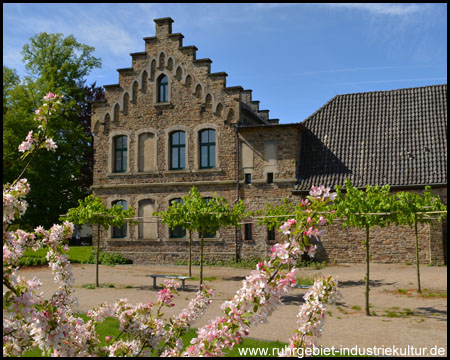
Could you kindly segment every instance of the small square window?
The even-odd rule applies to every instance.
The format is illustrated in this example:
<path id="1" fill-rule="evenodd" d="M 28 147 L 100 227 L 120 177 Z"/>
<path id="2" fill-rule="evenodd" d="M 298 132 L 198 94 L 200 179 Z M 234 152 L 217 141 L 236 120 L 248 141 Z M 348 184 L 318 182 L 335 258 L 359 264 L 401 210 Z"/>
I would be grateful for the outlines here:
<path id="1" fill-rule="evenodd" d="M 268 240 L 271 241 L 275 241 L 275 229 L 271 229 L 270 231 L 268 228 Z"/>
<path id="2" fill-rule="evenodd" d="M 273 182 L 273 173 L 267 173 L 267 182 L 268 184 L 272 184 Z"/>
<path id="3" fill-rule="evenodd" d="M 251 174 L 245 174 L 245 184 L 251 184 Z"/>

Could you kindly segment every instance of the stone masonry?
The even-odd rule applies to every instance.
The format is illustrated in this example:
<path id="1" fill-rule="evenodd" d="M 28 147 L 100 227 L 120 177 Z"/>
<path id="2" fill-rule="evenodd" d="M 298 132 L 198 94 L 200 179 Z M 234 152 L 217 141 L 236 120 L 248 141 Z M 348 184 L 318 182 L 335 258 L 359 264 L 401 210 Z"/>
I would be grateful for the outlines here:
<path id="1" fill-rule="evenodd" d="M 269 110 L 259 110 L 259 101 L 252 100 L 252 92 L 239 86 L 226 87 L 226 72 L 211 73 L 211 59 L 196 59 L 196 46 L 183 46 L 183 35 L 172 31 L 172 18 L 155 19 L 157 35 L 145 38 L 145 51 L 131 54 L 132 64 L 130 68 L 118 69 L 120 83 L 106 86 L 106 100 L 94 103 L 92 123 L 94 131 L 94 195 L 100 197 L 107 206 L 118 200 L 125 200 L 140 218 L 140 225 L 127 226 L 125 237 L 113 238 L 111 229 L 101 235 L 101 248 L 109 252 L 118 252 L 138 263 L 169 263 L 187 259 L 188 238 L 170 238 L 168 227 L 150 216 L 153 212 L 166 210 L 171 200 L 186 195 L 194 184 L 204 196 L 223 195 L 230 204 L 242 198 L 248 210 L 264 209 L 266 202 L 281 203 L 284 197 L 298 202 L 301 198 L 292 192 L 297 181 L 303 125 L 299 124 L 278 125 L 278 119 L 269 119 Z M 268 240 L 267 228 L 252 223 L 252 236 L 250 240 L 244 238 L 244 231 L 231 228 L 220 229 L 213 238 L 205 239 L 205 258 L 219 260 L 234 259 L 237 250 L 241 258 L 264 257 L 273 243 L 282 237 L 277 231 L 275 240 Z M 324 235 L 320 255 L 322 259 L 332 262 L 364 262 L 362 240 L 365 235 L 358 230 L 350 229 L 343 230 L 336 224 L 328 227 Z M 414 260 L 414 233 L 410 228 L 400 229 L 373 230 L 373 261 L 378 262 L 405 262 Z M 441 232 L 426 226 L 420 228 L 422 262 L 443 263 Z M 206 169 L 200 167 L 199 133 L 206 128 L 215 131 L 215 167 Z M 171 170 L 169 136 L 176 131 L 184 131 L 186 138 L 185 152 L 186 166 L 180 170 Z M 114 140 L 118 136 L 126 136 L 126 171 L 114 172 Z M 168 100 L 161 103 L 158 98 L 158 82 L 164 75 L 168 80 Z M 193 259 L 199 259 L 200 241 L 198 234 L 193 234 Z M 96 242 L 97 228 L 92 233 Z"/>

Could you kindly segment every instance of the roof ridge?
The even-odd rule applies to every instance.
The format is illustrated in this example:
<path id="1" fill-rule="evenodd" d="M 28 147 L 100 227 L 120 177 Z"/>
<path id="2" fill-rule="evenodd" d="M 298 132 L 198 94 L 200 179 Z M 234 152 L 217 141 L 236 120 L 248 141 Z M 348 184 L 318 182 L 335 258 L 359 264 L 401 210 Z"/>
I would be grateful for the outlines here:
<path id="1" fill-rule="evenodd" d="M 427 88 L 438 87 L 443 87 L 448 85 L 445 83 L 446 84 L 425 85 L 427 86 L 415 87 L 405 88 L 386 90 L 381 90 L 375 91 L 361 92 L 342 94 L 337 94 L 318 109 L 313 113 L 305 119 L 302 121 L 300 121 L 300 123 L 304 123 L 313 117 L 324 108 L 334 100 L 339 97 L 354 95 L 364 94 L 381 93 L 400 91 L 406 90 L 417 89 Z"/>
<path id="2" fill-rule="evenodd" d="M 356 95 L 361 94 L 380 93 L 384 93 L 391 92 L 408 90 L 419 89 L 437 87 L 442 87 L 447 86 L 446 82 L 445 84 L 439 84 L 429 85 L 417 87 L 412 87 L 395 89 L 385 90 L 381 90 L 362 92 L 350 93 L 342 94 L 338 94 L 335 96 L 341 96 Z"/>

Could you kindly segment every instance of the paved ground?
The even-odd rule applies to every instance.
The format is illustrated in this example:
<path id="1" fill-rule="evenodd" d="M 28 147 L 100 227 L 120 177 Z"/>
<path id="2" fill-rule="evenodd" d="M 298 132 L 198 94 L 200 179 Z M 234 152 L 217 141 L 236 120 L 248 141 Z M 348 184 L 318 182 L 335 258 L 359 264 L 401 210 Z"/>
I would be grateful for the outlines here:
<path id="1" fill-rule="evenodd" d="M 416 292 L 416 269 L 414 265 L 399 265 L 371 264 L 371 282 L 370 303 L 376 316 L 368 317 L 364 315 L 364 287 L 365 265 L 351 265 L 329 266 L 320 270 L 302 269 L 299 274 L 302 277 L 315 277 L 321 275 L 332 275 L 338 277 L 343 298 L 334 305 L 328 306 L 331 313 L 323 327 L 323 335 L 319 340 L 320 345 L 327 347 L 353 347 L 357 345 L 361 348 L 385 347 L 410 348 L 426 348 L 428 353 L 434 349 L 444 348 L 447 355 L 447 267 L 437 267 L 421 266 L 421 276 L 422 288 L 430 289 L 434 295 L 444 292 L 445 296 L 419 297 Z M 81 285 L 95 282 L 95 265 L 85 265 L 75 264 L 73 268 L 76 281 L 75 294 L 79 301 L 79 310 L 85 312 L 105 301 L 112 303 L 117 299 L 128 298 L 133 303 L 155 301 L 158 290 L 152 289 L 152 279 L 144 276 L 148 274 L 187 274 L 187 266 L 151 266 L 123 265 L 112 267 L 100 266 L 100 283 L 114 284 L 115 288 L 84 289 Z M 304 289 L 294 289 L 283 299 L 285 304 L 277 309 L 266 323 L 251 329 L 249 337 L 261 339 L 287 341 L 296 326 L 296 316 L 303 301 Z M 220 306 L 223 301 L 231 299 L 243 280 L 250 270 L 218 267 L 205 267 L 203 276 L 217 278 L 210 282 L 215 288 L 216 295 L 210 308 L 203 318 L 197 321 L 195 328 L 203 325 L 210 319 L 220 314 Z M 47 296 L 53 289 L 53 277 L 46 267 L 19 270 L 26 277 L 38 276 L 44 284 L 42 289 Z M 174 313 L 182 309 L 194 295 L 198 288 L 198 281 L 188 280 L 186 284 L 186 291 L 181 291 L 175 302 Z M 193 266 L 194 276 L 198 276 L 199 268 Z"/>

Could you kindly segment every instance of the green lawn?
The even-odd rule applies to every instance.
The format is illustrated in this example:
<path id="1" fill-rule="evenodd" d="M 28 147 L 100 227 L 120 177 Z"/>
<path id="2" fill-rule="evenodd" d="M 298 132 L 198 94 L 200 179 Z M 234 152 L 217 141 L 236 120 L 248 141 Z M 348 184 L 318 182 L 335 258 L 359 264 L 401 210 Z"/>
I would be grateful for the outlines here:
<path id="1" fill-rule="evenodd" d="M 96 263 L 95 251 L 93 251 L 92 246 L 70 246 L 68 254 L 70 263 Z M 24 266 L 46 265 L 47 263 L 46 256 L 48 249 L 44 248 L 35 251 L 31 250 L 27 250 L 19 261 L 19 265 Z M 100 252 L 100 264 L 105 265 L 132 263 L 119 254 Z"/>
<path id="2" fill-rule="evenodd" d="M 278 341 L 274 342 L 261 341 L 252 339 L 245 339 L 241 345 L 235 347 L 232 351 L 228 351 L 228 357 L 239 357 L 240 355 L 238 349 L 243 347 L 252 348 L 261 347 L 270 349 L 275 348 L 283 349 L 287 344 L 279 342 Z M 119 329 L 119 320 L 111 318 L 108 318 L 98 326 L 98 334 L 101 336 L 98 338 L 102 341 L 102 345 L 106 345 L 106 342 L 104 340 L 106 336 L 111 336 L 114 338 L 118 336 L 120 332 Z M 190 329 L 182 338 L 185 347 L 189 346 L 191 340 L 196 337 L 196 329 Z M 42 357 L 41 351 L 37 347 L 33 349 L 28 351 L 24 355 L 24 357 Z M 81 314 L 81 316 L 85 321 L 89 320 L 85 314 Z M 269 349 L 270 353 L 273 351 Z"/>
<path id="3" fill-rule="evenodd" d="M 25 251 L 23 256 L 20 260 L 20 265 L 24 266 L 43 265 L 47 264 L 46 255 L 49 249 L 45 248 L 41 248 L 36 251 L 30 250 Z M 87 263 L 91 255 L 92 250 L 92 246 L 73 246 L 69 248 L 68 256 L 71 263 Z"/>
<path id="4" fill-rule="evenodd" d="M 240 345 L 234 347 L 234 349 L 225 351 L 227 355 L 225 357 L 261 357 L 262 354 L 242 356 L 238 349 L 244 349 L 244 348 L 256 350 L 257 349 L 267 349 L 267 356 L 278 356 L 278 352 L 284 349 L 287 345 L 287 343 L 276 341 L 266 341 L 246 338 Z M 119 329 L 119 323 L 118 319 L 108 318 L 100 324 L 97 329 L 101 341 L 103 346 L 107 344 L 104 340 L 106 336 L 111 336 L 114 338 L 118 336 L 120 332 Z M 192 339 L 196 337 L 196 329 L 190 329 L 182 338 L 185 347 L 189 346 Z M 27 351 L 24 355 L 24 357 L 42 357 L 41 351 L 37 348 Z M 347 355 L 337 353 L 333 354 L 325 357 L 356 357 L 349 354 Z M 81 317 L 86 321 L 88 320 L 87 316 L 81 313 Z M 278 350 L 272 350 L 274 349 L 280 349 Z"/>

